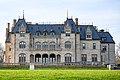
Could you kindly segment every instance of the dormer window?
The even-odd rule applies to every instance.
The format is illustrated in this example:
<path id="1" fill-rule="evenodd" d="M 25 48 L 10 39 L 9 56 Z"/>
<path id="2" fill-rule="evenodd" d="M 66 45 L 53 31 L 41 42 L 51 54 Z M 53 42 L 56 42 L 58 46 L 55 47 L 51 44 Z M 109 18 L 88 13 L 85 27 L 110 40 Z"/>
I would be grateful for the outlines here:
<path id="1" fill-rule="evenodd" d="M 101 39 L 102 41 L 106 41 L 106 37 L 102 37 Z"/>
<path id="2" fill-rule="evenodd" d="M 53 32 L 52 30 L 50 33 L 50 36 L 54 36 L 55 34 L 54 30 Z"/>
<path id="3" fill-rule="evenodd" d="M 86 39 L 92 39 L 92 32 L 89 26 L 88 26 L 86 30 Z"/>
<path id="4" fill-rule="evenodd" d="M 36 36 L 40 36 L 40 31 L 37 31 L 36 34 Z"/>
<path id="5" fill-rule="evenodd" d="M 47 36 L 48 34 L 49 33 L 45 30 L 43 33 L 43 36 Z"/>
<path id="6" fill-rule="evenodd" d="M 87 38 L 91 38 L 91 35 L 89 34 L 88 33 Z"/>

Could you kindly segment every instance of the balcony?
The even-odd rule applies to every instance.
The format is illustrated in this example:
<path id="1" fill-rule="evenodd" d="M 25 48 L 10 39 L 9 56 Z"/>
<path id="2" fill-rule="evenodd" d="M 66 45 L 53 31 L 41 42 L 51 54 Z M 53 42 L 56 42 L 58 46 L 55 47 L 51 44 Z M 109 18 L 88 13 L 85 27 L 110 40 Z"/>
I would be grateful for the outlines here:
<path id="1" fill-rule="evenodd" d="M 61 48 L 57 48 L 53 49 L 47 48 L 48 49 L 44 48 L 30 48 L 30 51 L 61 51 L 63 49 Z"/>

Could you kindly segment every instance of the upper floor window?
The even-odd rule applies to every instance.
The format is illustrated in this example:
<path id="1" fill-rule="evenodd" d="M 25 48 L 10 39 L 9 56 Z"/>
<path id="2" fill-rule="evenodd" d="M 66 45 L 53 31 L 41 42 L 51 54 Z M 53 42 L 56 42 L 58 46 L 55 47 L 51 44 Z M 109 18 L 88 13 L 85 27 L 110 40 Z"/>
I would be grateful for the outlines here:
<path id="1" fill-rule="evenodd" d="M 50 49 L 55 49 L 55 42 L 50 42 Z"/>
<path id="2" fill-rule="evenodd" d="M 86 44 L 84 42 L 82 45 L 82 49 L 86 49 Z"/>
<path id="3" fill-rule="evenodd" d="M 66 36 L 70 36 L 70 32 L 66 32 Z"/>
<path id="4" fill-rule="evenodd" d="M 25 37 L 25 32 L 23 31 L 20 32 L 20 37 Z"/>
<path id="5" fill-rule="evenodd" d="M 93 49 L 96 49 L 96 43 L 93 43 Z"/>
<path id="6" fill-rule="evenodd" d="M 43 42 L 42 47 L 44 49 L 48 49 L 48 42 Z"/>
<path id="7" fill-rule="evenodd" d="M 22 40 L 19 44 L 19 48 L 25 48 L 26 47 L 26 43 L 23 41 Z"/>
<path id="8" fill-rule="evenodd" d="M 97 54 L 92 54 L 92 62 L 97 62 Z"/>
<path id="9" fill-rule="evenodd" d="M 102 46 L 102 52 L 105 52 L 107 50 L 107 46 Z"/>
<path id="10" fill-rule="evenodd" d="M 36 42 L 35 45 L 36 48 L 41 48 L 41 43 L 40 42 Z"/>
<path id="11" fill-rule="evenodd" d="M 70 49 L 71 47 L 71 42 L 70 41 L 66 41 L 65 44 L 65 48 Z"/>

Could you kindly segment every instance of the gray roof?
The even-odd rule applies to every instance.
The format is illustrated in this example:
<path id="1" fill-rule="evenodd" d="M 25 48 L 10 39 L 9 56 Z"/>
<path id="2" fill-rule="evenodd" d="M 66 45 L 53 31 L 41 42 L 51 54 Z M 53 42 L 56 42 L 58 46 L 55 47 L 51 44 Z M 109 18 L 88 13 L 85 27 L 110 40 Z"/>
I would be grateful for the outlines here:
<path id="1" fill-rule="evenodd" d="M 112 37 L 109 32 L 98 32 L 93 25 L 76 25 L 75 24 L 73 20 L 74 19 L 68 19 L 67 17 L 67 21 L 66 19 L 65 24 L 27 24 L 24 18 L 22 19 L 18 19 L 17 23 L 16 24 L 12 30 L 11 33 L 18 33 L 19 31 L 19 26 L 21 26 L 23 24 L 26 28 L 26 32 L 30 33 L 31 35 L 35 35 L 37 31 L 38 32 L 39 31 L 42 36 L 43 34 L 43 32 L 46 31 L 48 32 L 48 36 L 52 30 L 55 34 L 56 35 L 62 35 L 60 34 L 64 32 L 64 26 L 68 25 L 71 29 L 72 34 L 73 33 L 78 33 L 79 31 L 80 37 L 81 40 L 85 40 L 86 38 L 86 30 L 88 26 L 89 26 L 90 29 L 92 33 L 92 40 L 99 40 L 103 37 L 106 37 L 106 41 L 102 41 L 102 42 L 109 43 L 114 43 L 114 41 Z M 10 33 L 8 33 L 8 36 L 6 40 L 8 42 L 10 42 Z"/>

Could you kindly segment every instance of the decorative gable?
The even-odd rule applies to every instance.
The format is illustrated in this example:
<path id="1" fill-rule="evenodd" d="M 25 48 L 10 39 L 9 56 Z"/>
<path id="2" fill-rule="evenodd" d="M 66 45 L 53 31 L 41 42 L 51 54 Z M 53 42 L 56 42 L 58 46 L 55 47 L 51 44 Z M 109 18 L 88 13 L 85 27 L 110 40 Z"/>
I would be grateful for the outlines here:
<path id="1" fill-rule="evenodd" d="M 19 31 L 20 33 L 23 32 L 25 33 L 26 31 L 26 29 L 23 23 L 20 27 L 19 25 Z"/>
<path id="2" fill-rule="evenodd" d="M 92 32 L 89 26 L 88 26 L 86 30 L 86 39 L 92 39 Z"/>

